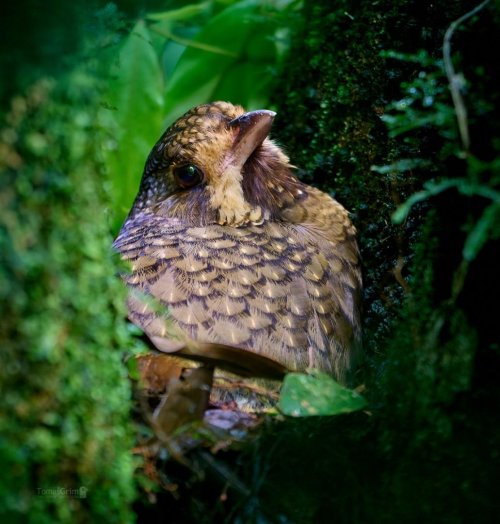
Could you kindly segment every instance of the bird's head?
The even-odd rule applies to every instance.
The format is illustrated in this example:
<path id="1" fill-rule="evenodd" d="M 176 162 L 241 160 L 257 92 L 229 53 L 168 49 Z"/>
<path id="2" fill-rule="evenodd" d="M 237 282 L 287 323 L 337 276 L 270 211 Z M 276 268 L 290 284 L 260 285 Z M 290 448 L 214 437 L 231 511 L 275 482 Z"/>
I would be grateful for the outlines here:
<path id="1" fill-rule="evenodd" d="M 245 112 L 243 108 L 222 101 L 195 107 L 180 118 L 167 130 L 153 148 L 147 160 L 139 192 L 132 210 L 132 215 L 144 211 L 180 219 L 196 225 L 217 224 L 237 227 L 249 223 L 258 224 L 277 215 L 284 208 L 303 195 L 302 184 L 292 175 L 288 157 L 268 136 L 275 113 L 265 110 Z"/>

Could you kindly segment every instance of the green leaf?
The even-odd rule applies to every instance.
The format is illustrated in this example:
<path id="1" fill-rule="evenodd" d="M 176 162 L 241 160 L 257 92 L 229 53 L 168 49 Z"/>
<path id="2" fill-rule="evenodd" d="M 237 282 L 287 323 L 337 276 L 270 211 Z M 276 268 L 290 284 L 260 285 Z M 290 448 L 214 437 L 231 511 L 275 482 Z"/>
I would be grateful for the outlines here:
<path id="1" fill-rule="evenodd" d="M 494 202 L 487 207 L 474 227 L 467 237 L 463 250 L 463 256 L 465 260 L 470 261 L 474 260 L 486 241 L 500 232 L 500 203 Z"/>
<path id="2" fill-rule="evenodd" d="M 459 193 L 468 196 L 477 195 L 491 200 L 496 203 L 500 203 L 500 193 L 497 191 L 485 185 L 478 184 L 477 182 L 463 179 L 446 179 L 439 181 L 429 181 L 424 184 L 424 189 L 413 194 L 393 213 L 392 218 L 393 223 L 398 224 L 403 222 L 408 215 L 412 207 L 416 203 L 437 195 L 451 188 L 456 188 Z"/>
<path id="3" fill-rule="evenodd" d="M 416 53 L 408 54 L 410 53 L 403 53 L 393 50 L 383 50 L 378 54 L 384 58 L 389 58 L 405 62 L 416 63 L 426 67 L 432 66 L 437 67 L 441 67 L 441 62 L 430 56 L 427 51 L 421 50 Z"/>
<path id="4" fill-rule="evenodd" d="M 254 109 L 266 101 L 271 77 L 270 72 L 277 62 L 277 48 L 273 38 L 277 29 L 277 23 L 271 15 L 277 13 L 273 3 L 265 4 L 256 0 L 245 0 L 229 6 L 208 22 L 187 47 L 179 60 L 166 89 L 167 124 L 171 122 L 195 105 L 221 99 L 244 105 L 248 109 Z"/>
<path id="5" fill-rule="evenodd" d="M 460 179 L 445 179 L 439 182 L 433 181 L 429 181 L 424 184 L 424 189 L 413 194 L 393 213 L 392 218 L 393 223 L 398 224 L 402 223 L 407 217 L 414 204 L 427 199 L 453 187 L 459 187 L 465 182 Z"/>
<path id="6" fill-rule="evenodd" d="M 126 362 L 129 378 L 135 381 L 137 381 L 141 378 L 139 369 L 138 365 L 138 361 L 135 357 L 130 357 Z"/>
<path id="7" fill-rule="evenodd" d="M 375 165 L 371 166 L 371 171 L 373 171 L 382 174 L 399 173 L 411 170 L 417 168 L 421 168 L 429 165 L 429 161 L 427 161 L 421 158 L 407 159 L 401 159 L 391 164 L 379 166 Z"/>
<path id="8" fill-rule="evenodd" d="M 286 415 L 297 417 L 335 415 L 359 410 L 366 406 L 366 400 L 356 392 L 340 385 L 330 376 L 322 372 L 315 371 L 311 374 L 291 373 L 285 377 L 281 392 L 278 408 Z"/>
<path id="9" fill-rule="evenodd" d="M 147 27 L 143 21 L 139 21 L 124 42 L 119 54 L 117 67 L 110 82 L 107 106 L 111 109 L 108 115 L 114 124 L 114 135 L 105 148 L 106 160 L 110 170 L 115 207 L 114 212 L 114 223 L 115 227 L 122 222 L 130 208 L 138 188 L 146 157 L 162 132 L 163 110 L 163 80 L 158 58 L 151 44 Z"/>
<path id="10" fill-rule="evenodd" d="M 245 63 L 243 64 L 235 64 L 226 74 L 222 76 L 216 88 L 213 99 L 224 100 L 243 105 L 246 108 L 252 109 L 265 107 L 268 105 L 269 87 L 269 75 L 263 75 L 259 78 L 255 78 L 255 69 L 251 64 Z"/>

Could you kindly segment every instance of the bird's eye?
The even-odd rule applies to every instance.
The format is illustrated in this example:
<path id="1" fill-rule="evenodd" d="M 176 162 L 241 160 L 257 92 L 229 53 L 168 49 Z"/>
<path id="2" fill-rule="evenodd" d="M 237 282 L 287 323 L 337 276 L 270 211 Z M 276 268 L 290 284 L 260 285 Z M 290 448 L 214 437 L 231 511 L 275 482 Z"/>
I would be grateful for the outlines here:
<path id="1" fill-rule="evenodd" d="M 203 179 L 203 174 L 199 168 L 192 164 L 186 164 L 175 167 L 173 172 L 176 179 L 179 184 L 182 188 L 190 188 L 200 183 Z"/>

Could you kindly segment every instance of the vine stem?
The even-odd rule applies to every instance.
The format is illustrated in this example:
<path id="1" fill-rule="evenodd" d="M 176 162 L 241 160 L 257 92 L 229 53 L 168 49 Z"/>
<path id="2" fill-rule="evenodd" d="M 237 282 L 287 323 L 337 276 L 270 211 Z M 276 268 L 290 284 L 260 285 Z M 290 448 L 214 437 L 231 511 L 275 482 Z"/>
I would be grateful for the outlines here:
<path id="1" fill-rule="evenodd" d="M 233 58 L 237 58 L 238 54 L 232 52 L 225 49 L 200 42 L 190 39 L 183 38 L 176 35 L 171 31 L 165 28 L 160 29 L 152 25 L 150 27 L 151 31 L 155 32 L 160 35 L 175 42 L 187 47 L 191 47 L 212 53 L 228 56 Z"/>
<path id="2" fill-rule="evenodd" d="M 473 9 L 452 22 L 445 33 L 443 44 L 443 58 L 445 70 L 448 80 L 457 119 L 461 139 L 464 152 L 464 157 L 468 155 L 470 147 L 470 140 L 467 116 L 467 110 L 462 96 L 461 89 L 463 86 L 463 75 L 456 73 L 451 58 L 451 39 L 458 26 L 468 19 L 476 14 L 488 4 L 491 0 L 485 0 Z"/>

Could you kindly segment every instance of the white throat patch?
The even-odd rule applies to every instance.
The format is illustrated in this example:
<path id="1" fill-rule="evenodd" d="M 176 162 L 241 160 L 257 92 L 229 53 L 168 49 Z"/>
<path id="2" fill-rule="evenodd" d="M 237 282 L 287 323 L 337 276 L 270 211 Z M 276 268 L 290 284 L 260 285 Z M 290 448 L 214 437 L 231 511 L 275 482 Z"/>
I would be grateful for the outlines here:
<path id="1" fill-rule="evenodd" d="M 222 176 L 218 179 L 216 183 L 210 186 L 210 203 L 213 209 L 218 210 L 218 224 L 237 227 L 251 223 L 258 225 L 262 223 L 264 218 L 260 206 L 253 207 L 245 200 L 242 187 L 242 176 L 240 168 L 230 164 L 223 172 Z"/>

